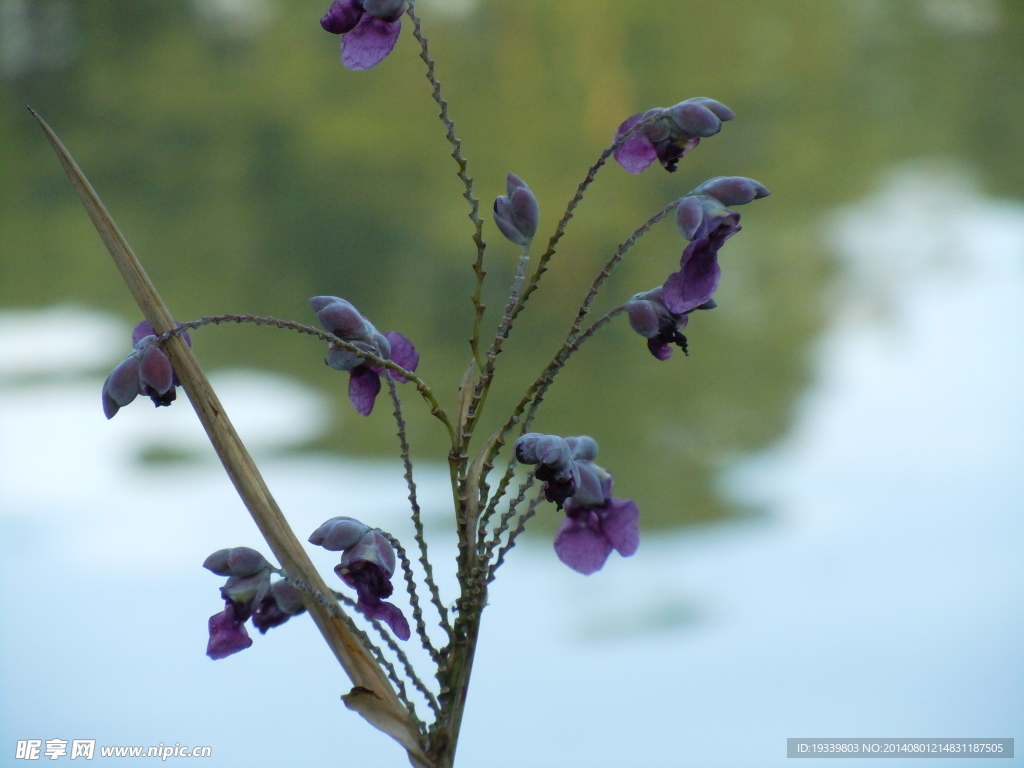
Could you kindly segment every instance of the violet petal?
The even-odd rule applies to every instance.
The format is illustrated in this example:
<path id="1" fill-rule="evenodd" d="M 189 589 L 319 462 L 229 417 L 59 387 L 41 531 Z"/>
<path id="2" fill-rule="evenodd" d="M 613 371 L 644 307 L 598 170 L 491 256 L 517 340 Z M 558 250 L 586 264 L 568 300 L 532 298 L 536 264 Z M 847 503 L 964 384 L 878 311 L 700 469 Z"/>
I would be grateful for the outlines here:
<path id="1" fill-rule="evenodd" d="M 391 346 L 390 360 L 411 372 L 415 372 L 419 362 L 420 357 L 412 342 L 400 332 L 390 331 L 384 334 Z M 392 372 L 395 380 L 403 383 L 407 381 L 406 378 Z"/>
<path id="2" fill-rule="evenodd" d="M 113 370 L 103 385 L 104 400 L 108 396 L 118 407 L 123 407 L 131 403 L 140 394 L 138 360 L 133 353 Z"/>
<path id="3" fill-rule="evenodd" d="M 554 541 L 554 546 L 557 556 L 562 562 L 581 574 L 588 575 L 597 571 L 603 566 L 612 550 L 612 545 L 604 535 L 587 525 L 584 514 L 584 520 L 567 516 L 560 525 Z"/>
<path id="4" fill-rule="evenodd" d="M 614 153 L 615 160 L 628 172 L 638 174 L 647 168 L 656 158 L 657 154 L 654 146 L 641 129 L 622 144 Z M 622 136 L 645 117 L 647 113 L 640 113 L 627 118 L 619 127 L 616 133 L 616 140 Z"/>
<path id="5" fill-rule="evenodd" d="M 596 510 L 601 522 L 601 527 L 608 541 L 622 556 L 627 557 L 632 555 L 636 552 L 639 545 L 639 532 L 638 523 L 640 511 L 631 499 L 619 499 L 613 498 L 606 507 Z"/>
<path id="6" fill-rule="evenodd" d="M 702 238 L 690 244 L 684 252 L 682 259 L 683 264 L 680 270 L 670 275 L 664 286 L 663 300 L 667 308 L 675 314 L 682 314 L 692 310 L 709 300 L 717 288 L 722 273 L 717 260 L 717 238 Z"/>
<path id="7" fill-rule="evenodd" d="M 343 35 L 341 45 L 341 55 L 344 66 L 351 70 L 358 71 L 369 69 L 382 61 L 394 48 L 401 28 L 401 21 L 388 22 L 377 19 L 365 13 L 354 29 Z"/>
<path id="8" fill-rule="evenodd" d="M 156 344 L 150 344 L 142 354 L 139 366 L 139 376 L 141 383 L 147 385 L 161 395 L 166 394 L 173 386 L 173 369 L 169 358 Z"/>
<path id="9" fill-rule="evenodd" d="M 355 606 L 369 618 L 383 621 L 388 624 L 395 636 L 404 641 L 409 639 L 411 635 L 410 626 L 402 611 L 396 606 L 390 603 L 382 601 L 375 605 L 369 605 L 360 601 Z"/>
<path id="10" fill-rule="evenodd" d="M 349 391 L 349 399 L 356 411 L 362 415 L 369 416 L 372 411 L 376 397 L 382 387 L 379 375 L 367 367 L 354 369 L 350 374 Z"/>
<path id="11" fill-rule="evenodd" d="M 662 362 L 672 357 L 674 349 L 667 343 L 657 338 L 653 338 L 647 340 L 647 346 L 652 355 Z"/>
<path id="12" fill-rule="evenodd" d="M 234 606 L 229 602 L 224 611 L 210 617 L 208 624 L 209 637 L 206 655 L 212 659 L 216 660 L 224 658 L 252 646 L 253 640 L 249 637 L 243 622 L 236 617 Z"/>
<path id="13" fill-rule="evenodd" d="M 362 4 L 357 0 L 335 0 L 320 21 L 321 25 L 325 31 L 339 35 L 351 31 L 357 24 L 363 13 Z"/>
<path id="14" fill-rule="evenodd" d="M 135 326 L 132 333 L 132 342 L 133 346 L 137 345 L 141 340 L 147 336 L 152 336 L 156 335 L 154 328 L 148 320 L 144 320 Z"/>

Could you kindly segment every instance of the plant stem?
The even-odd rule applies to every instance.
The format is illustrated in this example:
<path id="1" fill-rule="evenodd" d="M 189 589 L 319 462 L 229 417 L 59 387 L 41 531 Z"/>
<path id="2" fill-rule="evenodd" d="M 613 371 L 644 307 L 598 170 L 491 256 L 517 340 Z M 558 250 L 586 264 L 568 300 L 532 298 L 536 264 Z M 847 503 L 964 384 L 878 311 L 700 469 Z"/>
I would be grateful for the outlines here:
<path id="1" fill-rule="evenodd" d="M 483 315 L 486 308 L 481 302 L 483 284 L 486 273 L 483 267 L 483 263 L 486 244 L 482 237 L 483 221 L 479 214 L 479 200 L 475 197 L 472 178 L 468 174 L 468 163 L 462 153 L 460 140 L 455 133 L 455 125 L 449 114 L 447 101 L 443 98 L 441 85 L 435 74 L 435 63 L 430 55 L 427 38 L 422 34 L 421 18 L 416 14 L 414 0 L 410 0 L 406 12 L 413 23 L 413 34 L 420 45 L 420 57 L 426 66 L 426 76 L 432 88 L 432 97 L 440 108 L 439 117 L 446 129 L 446 139 L 452 147 L 451 155 L 458 165 L 457 175 L 464 185 L 463 197 L 471 204 L 469 216 L 475 228 L 473 239 L 477 249 L 477 255 L 473 267 L 476 278 L 476 286 L 471 298 L 474 306 L 474 323 L 473 334 L 470 342 L 473 355 L 478 367 L 482 367 L 479 346 L 480 331 Z"/>
<path id="2" fill-rule="evenodd" d="M 326 593 L 328 589 L 292 530 L 187 344 L 175 336 L 164 345 L 174 368 L 228 475 L 268 544 L 284 570 L 307 583 L 315 592 Z M 353 692 L 364 691 L 376 702 L 377 711 L 359 710 L 369 721 L 401 743 L 413 761 L 425 766 L 422 733 L 398 697 L 388 678 L 365 644 L 340 618 L 313 599 L 303 599 L 318 628 L 354 685 Z M 41 126 L 129 289 L 146 318 L 158 334 L 170 331 L 177 326 L 169 310 L 93 188 L 51 128 L 33 111 L 33 115 Z"/>

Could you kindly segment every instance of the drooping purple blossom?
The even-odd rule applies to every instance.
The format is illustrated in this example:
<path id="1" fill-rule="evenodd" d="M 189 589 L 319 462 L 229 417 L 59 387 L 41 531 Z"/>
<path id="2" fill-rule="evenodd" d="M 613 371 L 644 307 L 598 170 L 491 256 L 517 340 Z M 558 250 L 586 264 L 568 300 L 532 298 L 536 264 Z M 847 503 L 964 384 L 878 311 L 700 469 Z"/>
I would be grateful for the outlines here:
<path id="1" fill-rule="evenodd" d="M 393 586 L 390 580 L 396 569 L 396 556 L 393 548 L 385 536 L 353 518 L 341 516 L 330 519 L 317 528 L 309 538 L 310 542 L 329 550 L 342 552 L 341 560 L 334 570 L 343 581 L 357 592 L 356 608 L 369 618 L 384 621 L 399 639 L 408 640 L 411 634 L 410 626 L 401 610 L 393 604 L 382 600 L 393 594 Z"/>
<path id="2" fill-rule="evenodd" d="M 318 296 L 310 299 L 309 304 L 317 314 L 318 320 L 325 330 L 365 351 L 394 362 L 409 372 L 414 372 L 419 363 L 419 355 L 411 341 L 401 333 L 393 331 L 382 334 L 346 300 L 332 296 Z M 351 351 L 331 343 L 325 363 L 336 370 L 347 371 L 350 375 L 348 392 L 350 401 L 357 411 L 366 417 L 371 413 L 377 396 L 382 388 L 380 378 L 385 372 L 384 368 L 370 363 Z M 408 380 L 399 374 L 391 373 L 397 382 L 403 383 Z"/>
<path id="3" fill-rule="evenodd" d="M 221 659 L 250 647 L 253 643 L 245 628 L 245 623 L 251 616 L 254 626 L 263 634 L 270 628 L 281 625 L 293 616 L 304 612 L 305 608 L 296 590 L 283 579 L 271 583 L 272 565 L 257 551 L 247 547 L 236 547 L 216 551 L 204 561 L 204 567 L 216 574 L 229 577 L 219 591 L 226 604 L 223 611 L 210 617 L 208 624 L 209 636 L 207 655 L 212 659 Z"/>
<path id="4" fill-rule="evenodd" d="M 685 238 L 691 241 L 681 256 L 679 270 L 668 277 L 663 287 L 661 302 L 674 315 L 682 316 L 710 301 L 719 283 L 721 272 L 717 257 L 718 252 L 727 240 L 740 230 L 740 215 L 727 206 L 743 204 L 770 194 L 768 190 L 758 182 L 741 177 L 718 177 L 702 184 L 681 200 L 676 210 L 677 226 Z"/>
<path id="5" fill-rule="evenodd" d="M 335 0 L 321 20 L 321 26 L 327 31 L 341 36 L 341 61 L 348 69 L 357 71 L 369 69 L 381 62 L 394 48 L 401 29 L 400 18 L 407 6 L 406 0 Z"/>
<path id="6" fill-rule="evenodd" d="M 506 188 L 508 194 L 496 197 L 493 208 L 494 220 L 498 228 L 507 239 L 519 245 L 526 246 L 531 242 L 535 234 L 539 219 L 539 207 L 536 198 L 525 182 L 513 173 L 508 173 Z"/>
<path id="7" fill-rule="evenodd" d="M 587 576 L 602 568 L 613 549 L 625 557 L 633 555 L 639 546 L 639 510 L 632 500 L 609 497 L 604 505 L 596 507 L 577 505 L 571 499 L 565 506 L 566 515 L 558 529 L 554 543 L 554 548 L 560 560 L 574 570 Z"/>
<path id="8" fill-rule="evenodd" d="M 616 142 L 632 128 L 643 120 L 650 120 L 619 146 L 614 153 L 615 160 L 628 172 L 636 174 L 643 172 L 656 158 L 668 172 L 674 172 L 680 159 L 699 144 L 701 138 L 709 137 L 719 132 L 723 122 L 735 118 L 735 113 L 720 102 L 704 97 L 696 97 L 684 101 L 669 108 L 656 108 L 627 118 L 619 127 L 615 136 Z"/>
<path id="9" fill-rule="evenodd" d="M 229 577 L 220 590 L 226 609 L 211 617 L 208 623 L 209 635 L 207 654 L 211 659 L 220 659 L 249 647 L 253 643 L 243 625 L 251 616 L 254 608 L 269 593 L 271 566 L 259 552 L 246 546 L 217 550 L 204 561 L 203 566 L 215 574 Z"/>
<path id="10" fill-rule="evenodd" d="M 156 342 L 156 334 L 149 321 L 144 320 L 133 329 L 132 338 L 134 349 L 108 376 L 102 388 L 102 400 L 105 417 L 110 420 L 122 408 L 132 403 L 139 394 L 150 397 L 155 406 L 169 406 L 176 398 L 176 388 L 180 383 L 174 371 L 169 357 Z M 181 334 L 187 344 L 192 345 L 187 331 Z"/>
<path id="11" fill-rule="evenodd" d="M 598 452 L 597 442 L 588 436 L 562 438 L 538 433 L 528 433 L 517 440 L 515 447 L 516 459 L 525 464 L 540 464 L 535 475 L 544 481 L 545 497 L 565 510 L 566 516 L 560 525 L 553 545 L 560 560 L 585 576 L 602 568 L 613 548 L 625 557 L 634 554 L 639 544 L 638 509 L 632 500 L 612 498 L 613 475 L 594 462 Z"/>
<path id="12" fill-rule="evenodd" d="M 633 500 L 612 498 L 612 475 L 592 461 L 597 456 L 597 442 L 588 437 L 566 438 L 579 469 L 581 480 L 579 491 L 566 501 L 564 508 L 566 514 L 557 531 L 554 543 L 555 552 L 561 561 L 578 572 L 587 576 L 602 568 L 613 549 L 625 557 L 633 555 L 639 546 L 639 510 Z"/>

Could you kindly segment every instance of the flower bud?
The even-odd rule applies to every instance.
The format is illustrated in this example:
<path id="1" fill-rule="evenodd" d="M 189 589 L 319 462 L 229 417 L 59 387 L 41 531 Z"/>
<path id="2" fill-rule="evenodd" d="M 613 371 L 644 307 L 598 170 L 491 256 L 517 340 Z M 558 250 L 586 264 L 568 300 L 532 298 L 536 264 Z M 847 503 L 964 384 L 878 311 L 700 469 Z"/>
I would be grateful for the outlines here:
<path id="1" fill-rule="evenodd" d="M 681 199 L 676 209 L 676 223 L 683 237 L 692 241 L 700 230 L 704 217 L 704 211 L 699 198 L 690 195 Z"/>
<path id="2" fill-rule="evenodd" d="M 735 118 L 735 112 L 723 104 L 713 99 L 706 97 L 693 97 L 689 101 L 697 103 L 705 107 L 718 117 L 721 121 L 726 122 Z"/>
<path id="3" fill-rule="evenodd" d="M 340 298 L 328 296 L 318 296 L 310 299 L 308 303 L 317 313 L 318 319 L 324 329 L 338 337 L 348 341 L 365 338 L 370 330 L 369 324 L 350 302 Z"/>
<path id="4" fill-rule="evenodd" d="M 517 244 L 525 246 L 531 242 L 536 232 L 539 218 L 539 206 L 535 197 L 527 185 L 515 174 L 509 173 L 507 179 L 507 195 L 497 197 L 494 204 L 494 220 L 499 229 L 506 238 Z"/>
<path id="5" fill-rule="evenodd" d="M 598 444 L 592 437 L 586 436 L 580 436 L 576 437 L 566 437 L 565 440 L 569 446 L 572 454 L 572 458 L 576 460 L 593 460 L 598 455 Z"/>
<path id="6" fill-rule="evenodd" d="M 315 545 L 321 546 L 330 551 L 341 551 L 353 547 L 370 529 L 363 523 L 350 517 L 339 516 L 327 520 L 312 533 L 308 540 Z"/>
<path id="7" fill-rule="evenodd" d="M 246 547 L 236 547 L 218 550 L 212 554 L 204 561 L 203 566 L 217 575 L 245 577 L 255 575 L 268 568 L 270 564 L 259 551 Z"/>
<path id="8" fill-rule="evenodd" d="M 757 181 L 744 177 L 732 176 L 730 177 L 717 177 L 704 182 L 692 191 L 690 195 L 704 195 L 713 197 L 726 206 L 742 205 L 770 195 L 770 191 Z"/>
<path id="9" fill-rule="evenodd" d="M 672 107 L 668 111 L 671 118 L 679 130 L 692 136 L 707 137 L 717 134 L 722 126 L 720 119 L 711 109 L 691 98 Z"/>
<path id="10" fill-rule="evenodd" d="M 653 302 L 642 299 L 634 299 L 626 303 L 627 313 L 630 325 L 635 332 L 646 338 L 653 338 L 660 333 L 661 324 L 656 306 Z"/>

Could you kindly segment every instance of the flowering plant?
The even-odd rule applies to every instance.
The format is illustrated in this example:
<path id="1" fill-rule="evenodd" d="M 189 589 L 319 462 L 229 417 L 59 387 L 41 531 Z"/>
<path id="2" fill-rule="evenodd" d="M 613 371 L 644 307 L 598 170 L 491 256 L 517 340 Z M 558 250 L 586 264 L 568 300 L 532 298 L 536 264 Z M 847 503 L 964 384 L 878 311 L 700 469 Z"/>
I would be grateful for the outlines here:
<path id="1" fill-rule="evenodd" d="M 762 184 L 739 176 L 707 180 L 651 216 L 622 243 L 593 281 L 562 344 L 493 434 L 483 439 L 478 430 L 503 348 L 531 295 L 537 290 L 576 209 L 598 173 L 612 157 L 629 173 L 639 173 L 657 161 L 673 173 L 682 158 L 736 116 L 727 106 L 703 96 L 628 117 L 578 187 L 531 271 L 531 248 L 541 218 L 538 200 L 524 179 L 508 173 L 506 191 L 493 202 L 493 220 L 500 234 L 521 248 L 516 273 L 493 339 L 488 344 L 483 336 L 485 263 L 484 218 L 414 4 L 405 0 L 335 0 L 320 22 L 326 31 L 341 36 L 341 62 L 352 71 L 378 66 L 393 50 L 405 15 L 411 24 L 469 206 L 475 247 L 471 359 L 453 403 L 446 408 L 417 372 L 419 356 L 413 340 L 398 330 L 382 333 L 350 301 L 330 294 L 308 300 L 320 327 L 272 317 L 224 314 L 177 322 L 77 164 L 48 125 L 34 112 L 145 317 L 132 334 L 133 349 L 105 380 L 101 395 L 104 414 L 111 419 L 143 393 L 158 407 L 174 403 L 178 385 L 186 392 L 230 477 L 279 565 L 251 547 L 230 547 L 213 552 L 202 565 L 227 581 L 219 589 L 224 608 L 209 618 L 208 657 L 220 660 L 251 647 L 248 620 L 262 634 L 308 612 L 354 685 L 343 702 L 401 744 L 415 767 L 446 768 L 453 765 L 488 587 L 526 527 L 546 501 L 564 514 L 553 542 L 556 557 L 584 576 L 605 567 L 612 550 L 627 558 L 639 549 L 639 509 L 631 499 L 613 497 L 613 473 L 597 464 L 598 442 L 591 436 L 566 437 L 530 431 L 553 380 L 583 343 L 622 313 L 659 362 L 670 358 L 674 345 L 688 352 L 685 328 L 691 311 L 712 309 L 720 275 L 718 251 L 741 228 L 734 207 L 768 195 Z M 315 567 L 275 501 L 194 356 L 189 331 L 225 322 L 250 323 L 310 334 L 327 343 L 325 364 L 347 375 L 347 395 L 357 413 L 370 418 L 382 389 L 388 389 L 408 491 L 421 575 L 417 576 L 404 545 L 368 520 L 333 516 L 308 535 L 309 543 L 341 554 L 334 574 L 349 591 L 332 589 Z M 425 540 L 399 385 L 412 385 L 446 434 L 456 536 L 458 595 L 451 607 L 441 598 Z M 686 242 L 678 267 L 661 285 L 640 292 L 585 326 L 593 303 L 612 270 L 651 227 L 671 215 Z M 433 663 L 433 681 L 415 670 L 402 646 L 414 633 Z M 393 598 L 399 573 L 408 594 L 408 614 Z M 599 435 L 601 424 L 581 424 L 579 428 Z M 431 710 L 425 720 L 416 709 L 417 701 Z M 420 603 L 422 589 L 429 595 L 430 608 Z M 493 474 L 500 461 L 505 464 L 495 483 Z"/>

